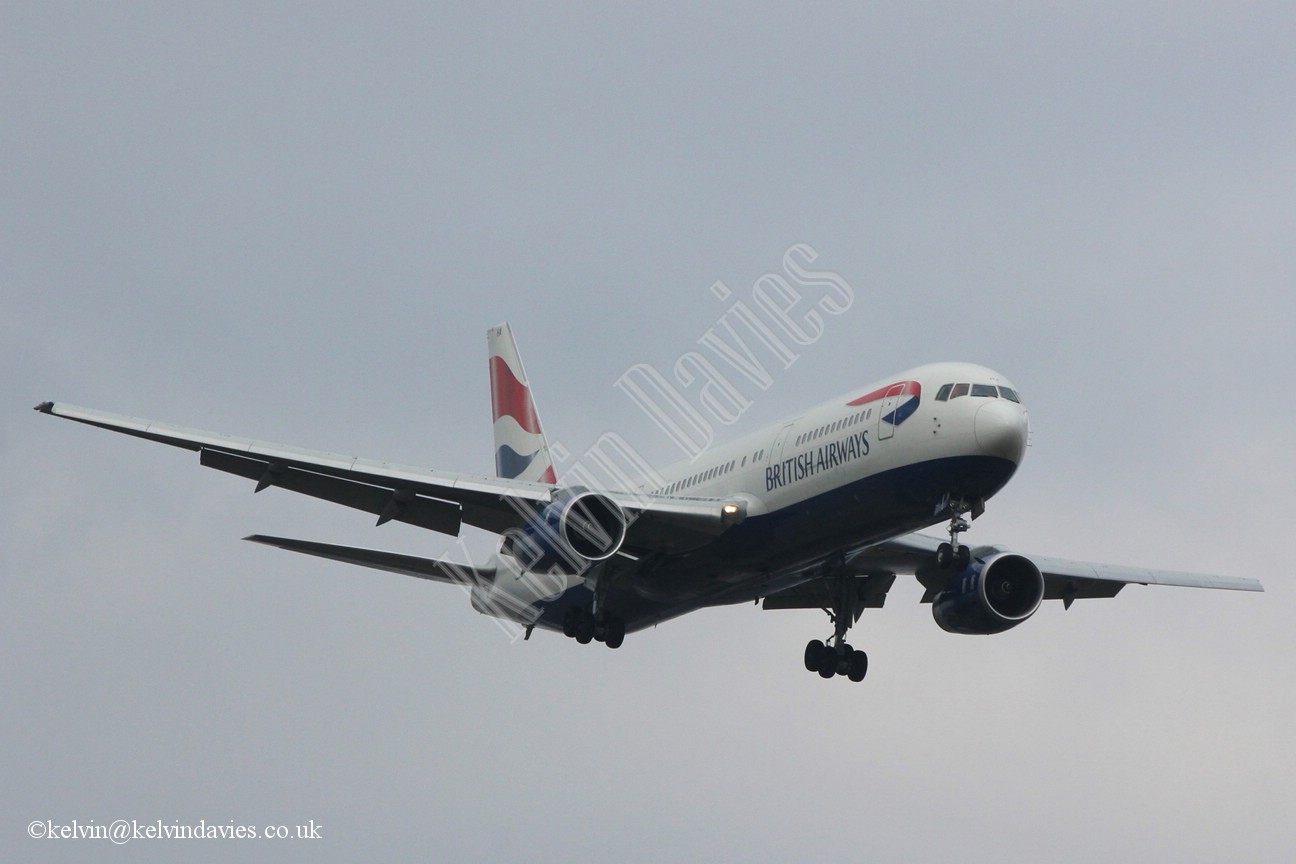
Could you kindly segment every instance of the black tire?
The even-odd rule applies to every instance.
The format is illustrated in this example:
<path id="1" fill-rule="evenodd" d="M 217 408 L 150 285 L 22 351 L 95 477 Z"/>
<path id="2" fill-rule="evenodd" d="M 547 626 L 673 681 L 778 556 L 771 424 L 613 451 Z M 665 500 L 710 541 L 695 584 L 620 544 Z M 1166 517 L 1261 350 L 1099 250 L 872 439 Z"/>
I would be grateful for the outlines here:
<path id="1" fill-rule="evenodd" d="M 822 678 L 829 679 L 833 677 L 837 674 L 838 660 L 837 652 L 830 647 L 826 647 L 824 651 L 821 653 L 819 666 L 817 671 Z"/>
<path id="2" fill-rule="evenodd" d="M 575 608 L 568 610 L 564 617 L 563 624 L 563 632 L 566 637 L 571 638 L 577 635 L 577 616 Z"/>
<path id="3" fill-rule="evenodd" d="M 625 635 L 625 626 L 623 622 L 618 619 L 614 619 L 608 622 L 604 639 L 604 643 L 608 648 L 613 649 L 619 648 L 623 643 Z"/>
<path id="4" fill-rule="evenodd" d="M 950 543 L 942 542 L 938 547 L 936 553 L 936 563 L 939 568 L 944 569 L 949 569 L 953 563 L 954 559 L 953 549 Z"/>
<path id="5" fill-rule="evenodd" d="M 820 658 L 825 649 L 824 643 L 819 640 L 812 640 L 806 645 L 804 657 L 806 671 L 815 672 L 819 671 L 820 665 Z"/>
<path id="6" fill-rule="evenodd" d="M 855 650 L 850 657 L 850 668 L 848 674 L 849 679 L 853 682 L 859 683 L 863 680 L 867 673 L 868 663 L 867 655 L 863 651 Z"/>
<path id="7" fill-rule="evenodd" d="M 957 556 L 957 565 L 960 570 L 965 569 L 971 564 L 971 551 L 969 547 L 965 545 L 960 545 Z"/>

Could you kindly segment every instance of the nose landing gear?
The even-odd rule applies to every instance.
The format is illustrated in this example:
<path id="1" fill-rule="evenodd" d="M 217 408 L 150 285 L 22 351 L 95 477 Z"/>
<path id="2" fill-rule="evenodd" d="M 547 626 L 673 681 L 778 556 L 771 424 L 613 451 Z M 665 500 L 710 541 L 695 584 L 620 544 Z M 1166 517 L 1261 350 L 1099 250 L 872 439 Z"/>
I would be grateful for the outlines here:
<path id="1" fill-rule="evenodd" d="M 971 563 L 971 552 L 968 547 L 960 544 L 959 535 L 971 527 L 963 515 L 970 512 L 973 520 L 985 511 L 984 499 L 977 499 L 970 502 L 964 499 L 946 495 L 936 507 L 936 514 L 950 513 L 950 522 L 947 530 L 951 541 L 942 543 L 937 547 L 936 558 L 937 566 L 943 569 L 953 569 L 962 570 Z"/>

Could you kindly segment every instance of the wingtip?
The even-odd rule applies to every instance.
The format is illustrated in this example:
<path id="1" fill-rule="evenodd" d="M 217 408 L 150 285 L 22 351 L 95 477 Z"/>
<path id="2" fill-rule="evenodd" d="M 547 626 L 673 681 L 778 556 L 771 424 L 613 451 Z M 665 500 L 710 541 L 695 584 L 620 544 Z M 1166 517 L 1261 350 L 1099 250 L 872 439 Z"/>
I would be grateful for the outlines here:
<path id="1" fill-rule="evenodd" d="M 55 402 L 51 401 L 44 401 L 33 408 L 41 413 L 52 414 Z"/>

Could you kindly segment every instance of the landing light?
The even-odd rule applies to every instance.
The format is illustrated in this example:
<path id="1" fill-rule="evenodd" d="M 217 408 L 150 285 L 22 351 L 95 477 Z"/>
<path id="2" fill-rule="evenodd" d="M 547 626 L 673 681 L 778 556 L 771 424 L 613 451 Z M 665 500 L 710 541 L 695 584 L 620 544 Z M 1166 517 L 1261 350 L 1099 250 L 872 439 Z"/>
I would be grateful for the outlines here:
<path id="1" fill-rule="evenodd" d="M 744 502 L 731 500 L 723 503 L 721 507 L 721 521 L 723 526 L 730 527 L 743 521 L 746 515 L 746 508 Z"/>

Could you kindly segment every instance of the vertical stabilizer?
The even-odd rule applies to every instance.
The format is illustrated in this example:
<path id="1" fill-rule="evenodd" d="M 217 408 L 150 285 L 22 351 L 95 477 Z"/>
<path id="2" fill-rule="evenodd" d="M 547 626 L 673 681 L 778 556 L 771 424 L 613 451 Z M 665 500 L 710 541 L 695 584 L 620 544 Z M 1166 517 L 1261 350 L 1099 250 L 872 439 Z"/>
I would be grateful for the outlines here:
<path id="1" fill-rule="evenodd" d="M 524 369 L 509 324 L 505 323 L 487 330 L 497 477 L 556 484 L 556 478 L 547 442 L 543 433 Z"/>

